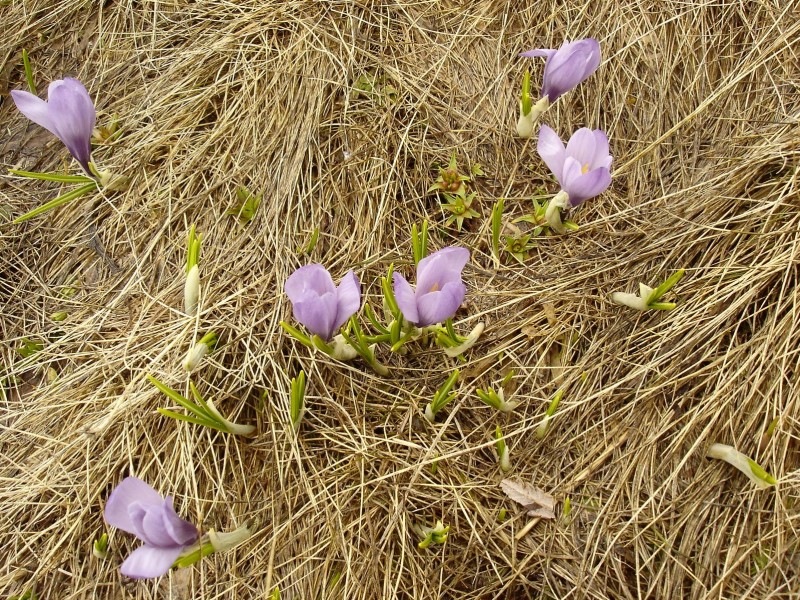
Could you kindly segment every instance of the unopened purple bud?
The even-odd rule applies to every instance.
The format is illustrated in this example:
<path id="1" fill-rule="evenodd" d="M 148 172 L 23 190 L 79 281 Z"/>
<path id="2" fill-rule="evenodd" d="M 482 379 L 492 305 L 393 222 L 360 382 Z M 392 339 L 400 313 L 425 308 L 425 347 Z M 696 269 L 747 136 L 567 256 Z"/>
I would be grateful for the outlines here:
<path id="1" fill-rule="evenodd" d="M 601 59 L 599 42 L 591 38 L 565 43 L 558 50 L 552 49 L 537 49 L 519 54 L 525 57 L 546 57 L 541 95 L 548 98 L 550 102 L 554 102 L 560 96 L 574 88 L 588 77 L 598 68 Z"/>
<path id="2" fill-rule="evenodd" d="M 90 142 L 96 121 L 96 111 L 88 92 L 81 82 L 72 78 L 52 81 L 48 88 L 48 100 L 45 101 L 26 91 L 16 90 L 11 91 L 11 95 L 18 109 L 28 118 L 57 136 L 65 145 L 71 154 L 81 165 L 86 173 L 91 175 L 89 164 L 91 157 L 91 149 Z"/>

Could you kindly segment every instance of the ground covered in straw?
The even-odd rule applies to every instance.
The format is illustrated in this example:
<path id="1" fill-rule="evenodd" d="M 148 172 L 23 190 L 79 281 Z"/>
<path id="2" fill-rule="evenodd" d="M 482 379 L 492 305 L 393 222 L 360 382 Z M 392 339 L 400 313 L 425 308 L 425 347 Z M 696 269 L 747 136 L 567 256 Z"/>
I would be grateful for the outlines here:
<path id="1" fill-rule="evenodd" d="M 5 176 L 0 180 L 0 328 L 4 394 L 0 408 L 0 591 L 7 597 L 35 587 L 40 598 L 264 598 L 277 586 L 284 598 L 778 598 L 798 593 L 797 529 L 800 524 L 797 284 L 800 255 L 799 8 L 795 1 L 465 2 L 179 1 L 12 0 L 0 3 L 1 165 L 43 171 L 75 168 L 60 142 L 17 112 L 6 91 L 26 88 L 20 51 L 29 50 L 40 95 L 51 80 L 74 75 L 85 83 L 100 110 L 99 125 L 117 115 L 124 131 L 113 146 L 94 150 L 101 167 L 132 177 L 128 191 L 79 200 L 22 225 L 8 221 L 55 196 L 55 185 Z M 469 292 L 456 321 L 462 334 L 482 320 L 487 330 L 462 364 L 419 344 L 407 357 L 380 351 L 392 374 L 380 378 L 358 361 L 339 364 L 289 338 L 278 325 L 292 316 L 282 283 L 301 263 L 323 262 L 337 279 L 354 267 L 373 306 L 380 307 L 379 278 L 391 265 L 411 276 L 410 225 L 431 221 L 431 246 L 464 245 L 473 253 L 464 273 Z M 604 62 L 593 77 L 560 100 L 542 119 L 564 137 L 581 125 L 607 130 L 614 159 L 612 188 L 577 211 L 580 232 L 540 239 L 524 266 L 510 259 L 497 269 L 491 257 L 489 214 L 495 200 L 505 197 L 506 223 L 530 210 L 532 196 L 558 192 L 534 146 L 514 135 L 521 75 L 530 66 L 537 88 L 543 61 L 517 58 L 517 52 L 587 36 L 600 39 Z M 155 581 L 133 582 L 119 575 L 118 565 L 139 542 L 113 530 L 108 560 L 94 559 L 90 543 L 106 529 L 101 512 L 111 488 L 134 473 L 174 499 L 178 513 L 205 529 L 230 530 L 248 521 L 255 533 L 245 545 Z M 169 403 L 144 377 L 148 372 L 181 391 L 189 380 L 180 363 L 197 332 L 218 331 L 223 344 L 191 378 L 232 420 L 258 425 L 250 440 L 167 419 L 154 410 Z M 463 169 L 480 162 L 487 176 L 476 181 L 478 217 L 457 233 L 427 190 L 453 152 Z M 555 495 L 558 518 L 536 521 L 502 494 L 493 438 L 498 423 L 507 437 L 514 477 Z M 669 296 L 678 309 L 641 313 L 610 303 L 608 294 L 659 283 L 681 267 L 688 272 Z M 202 234 L 203 309 L 195 319 L 183 314 L 184 241 L 193 223 Z M 762 491 L 727 463 L 704 458 L 714 441 L 737 447 L 778 478 L 778 485 Z M 474 388 L 494 386 L 512 369 L 516 411 L 504 416 L 478 401 Z M 433 391 L 460 365 L 458 395 L 432 426 L 420 416 Z M 296 437 L 288 420 L 289 381 L 302 367 L 308 375 L 307 413 Z M 227 214 L 240 184 L 263 194 L 263 203 L 247 226 Z M 450 525 L 447 543 L 420 551 L 417 526 Z M 534 432 L 557 389 L 565 395 L 543 441 Z M 18 354 L 24 337 L 44 344 L 31 360 Z M 317 226 L 321 236 L 308 256 L 298 252 Z"/>

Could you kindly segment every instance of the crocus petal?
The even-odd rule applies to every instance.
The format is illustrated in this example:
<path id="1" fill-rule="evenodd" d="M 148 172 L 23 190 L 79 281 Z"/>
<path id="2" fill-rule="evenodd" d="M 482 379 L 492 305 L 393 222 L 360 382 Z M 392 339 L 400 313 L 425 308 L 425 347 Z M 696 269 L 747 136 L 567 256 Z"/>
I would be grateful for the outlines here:
<path id="1" fill-rule="evenodd" d="M 598 129 L 593 131 L 593 134 L 595 138 L 595 155 L 594 159 L 590 165 L 590 170 L 600 167 L 610 168 L 612 161 L 612 157 L 609 152 L 609 144 L 607 136 L 604 131 Z"/>
<path id="2" fill-rule="evenodd" d="M 566 155 L 577 160 L 580 165 L 588 171 L 595 159 L 596 153 L 596 138 L 592 130 L 585 128 L 581 128 L 573 133 L 566 146 Z"/>
<path id="3" fill-rule="evenodd" d="M 571 183 L 583 174 L 582 167 L 578 160 L 570 156 L 567 156 L 563 165 L 562 178 L 560 181 L 563 190 L 569 194 Z"/>
<path id="4" fill-rule="evenodd" d="M 414 291 L 406 279 L 399 273 L 393 273 L 393 290 L 396 302 L 405 319 L 411 323 L 418 324 L 419 316 L 416 303 L 416 299 Z"/>
<path id="5" fill-rule="evenodd" d="M 129 510 L 132 504 L 149 505 L 159 505 L 164 501 L 156 490 L 143 481 L 135 477 L 127 477 L 112 491 L 106 503 L 104 511 L 104 518 L 107 523 L 129 533 L 136 534 L 136 530 L 130 515 Z"/>
<path id="6" fill-rule="evenodd" d="M 12 90 L 10 93 L 15 104 L 25 117 L 37 124 L 43 127 L 55 135 L 59 135 L 50 119 L 47 102 L 28 92 L 19 90 Z"/>
<path id="7" fill-rule="evenodd" d="M 527 51 L 519 54 L 520 57 L 530 57 L 528 58 L 544 57 L 548 59 L 552 57 L 557 51 L 556 49 L 535 49 L 533 50 Z"/>
<path id="8" fill-rule="evenodd" d="M 344 277 L 340 283 L 336 291 L 337 303 L 337 311 L 332 330 L 336 331 L 360 308 L 361 300 L 361 287 L 358 279 L 351 269 Z"/>
<path id="9" fill-rule="evenodd" d="M 164 503 L 163 519 L 165 528 L 173 542 L 180 545 L 187 545 L 196 541 L 198 534 L 197 528 L 190 522 L 178 516 L 174 509 L 172 497 L 167 497 Z"/>
<path id="10" fill-rule="evenodd" d="M 318 295 L 314 290 L 308 290 L 301 299 L 293 303 L 293 313 L 296 320 L 302 324 L 310 331 L 326 340 L 330 339 L 335 331 L 334 324 L 337 314 L 337 300 L 335 291 Z"/>
<path id="11" fill-rule="evenodd" d="M 296 302 L 305 297 L 307 290 L 312 290 L 318 295 L 329 293 L 335 294 L 336 288 L 332 278 L 326 269 L 320 264 L 309 264 L 298 269 L 290 275 L 286 282 L 284 288 L 287 295 L 292 303 Z"/>
<path id="12" fill-rule="evenodd" d="M 428 293 L 418 298 L 417 303 L 419 315 L 419 326 L 426 326 L 442 322 L 455 314 L 463 301 L 466 293 L 466 288 L 464 284 L 460 282 L 448 282 L 441 290 Z"/>
<path id="13" fill-rule="evenodd" d="M 96 112 L 90 96 L 84 86 L 77 80 L 67 77 L 64 81 L 51 83 L 48 92 L 48 107 L 50 122 L 55 128 L 58 136 L 76 159 L 87 169 L 91 154 L 90 140 L 96 121 Z"/>
<path id="14" fill-rule="evenodd" d="M 138 524 L 136 535 L 148 545 L 161 548 L 176 546 L 175 542 L 171 537 L 165 526 L 164 520 L 164 508 L 163 503 L 157 507 L 147 506 L 148 507 L 134 506 L 131 509 L 131 517 L 135 525 Z"/>
<path id="15" fill-rule="evenodd" d="M 461 282 L 461 272 L 470 258 L 470 253 L 467 249 L 459 247 L 446 247 L 428 256 L 420 261 L 417 268 L 416 295 L 418 299 L 429 292 L 442 289 L 449 282 Z"/>
<path id="16" fill-rule="evenodd" d="M 571 181 L 567 190 L 569 197 L 571 206 L 576 206 L 585 200 L 598 195 L 605 191 L 609 186 L 611 182 L 611 176 L 609 170 L 605 168 L 599 168 L 584 174 L 583 174 Z"/>
<path id="17" fill-rule="evenodd" d="M 559 182 L 563 185 L 562 172 L 566 154 L 565 146 L 553 129 L 546 125 L 542 125 L 540 128 L 537 145 L 537 151 L 548 167 L 555 176 Z"/>
<path id="18" fill-rule="evenodd" d="M 183 546 L 160 548 L 144 545 L 131 553 L 121 566 L 120 570 L 123 575 L 135 579 L 153 578 L 166 574 L 183 550 Z"/>

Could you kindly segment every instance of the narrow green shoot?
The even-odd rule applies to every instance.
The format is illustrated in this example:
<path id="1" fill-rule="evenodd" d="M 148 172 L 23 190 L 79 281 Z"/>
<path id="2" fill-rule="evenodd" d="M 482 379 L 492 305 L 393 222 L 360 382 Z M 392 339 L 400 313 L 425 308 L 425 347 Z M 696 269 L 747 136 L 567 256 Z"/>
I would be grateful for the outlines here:
<path id="1" fill-rule="evenodd" d="M 195 225 L 192 225 L 188 236 L 187 245 L 187 259 L 185 272 L 188 274 L 192 268 L 198 264 L 202 238 L 202 234 L 196 234 Z"/>
<path id="2" fill-rule="evenodd" d="M 508 472 L 511 468 L 509 450 L 505 442 L 501 427 L 497 424 L 495 432 L 495 438 L 496 442 L 495 444 L 498 457 L 498 462 L 500 467 L 503 472 Z"/>
<path id="3" fill-rule="evenodd" d="M 412 225 L 411 235 L 412 241 L 412 248 L 415 265 L 418 265 L 421 260 L 427 256 L 428 252 L 428 221 L 423 221 L 419 232 L 416 224 Z"/>
<path id="4" fill-rule="evenodd" d="M 227 433 L 246 436 L 252 435 L 255 431 L 255 427 L 250 425 L 239 425 L 224 418 L 215 407 L 212 401 L 204 399 L 191 381 L 189 384 L 194 403 L 148 374 L 147 378 L 153 385 L 177 404 L 187 410 L 188 414 L 183 414 L 159 407 L 158 412 L 165 416 Z"/>
<path id="5" fill-rule="evenodd" d="M 42 173 L 13 169 L 9 169 L 9 173 L 18 176 L 32 179 L 56 182 L 61 183 L 94 183 L 95 180 L 85 175 L 69 175 L 54 173 Z"/>
<path id="6" fill-rule="evenodd" d="M 550 423 L 559 405 L 564 393 L 564 389 L 559 389 L 555 394 L 548 407 L 542 420 L 536 430 L 535 434 L 538 439 L 542 439 L 545 437 L 549 430 Z"/>
<path id="7" fill-rule="evenodd" d="M 310 237 L 308 242 L 302 245 L 297 248 L 296 252 L 301 255 L 309 255 L 313 251 L 317 244 L 320 232 L 319 227 L 315 227 Z"/>
<path id="8" fill-rule="evenodd" d="M 310 348 L 316 348 L 310 337 L 304 334 L 299 330 L 285 321 L 281 321 L 279 324 L 289 335 L 297 340 L 304 345 Z"/>
<path id="9" fill-rule="evenodd" d="M 496 267 L 500 267 L 500 238 L 502 226 L 502 216 L 504 208 L 504 199 L 500 198 L 494 205 L 491 216 L 491 229 L 492 251 Z"/>
<path id="10" fill-rule="evenodd" d="M 68 203 L 97 189 L 97 184 L 93 181 L 60 196 L 52 200 L 13 220 L 13 223 L 18 224 L 36 217 L 44 213 Z"/>
<path id="11" fill-rule="evenodd" d="M 295 432 L 299 430 L 305 408 L 304 401 L 306 386 L 306 375 L 302 369 L 296 377 L 291 379 L 290 406 L 290 421 Z"/>
<path id="12" fill-rule="evenodd" d="M 27 49 L 22 49 L 22 56 L 23 64 L 26 80 L 28 84 L 30 91 L 33 95 L 37 95 L 37 90 L 34 79 L 33 72 L 29 56 Z"/>

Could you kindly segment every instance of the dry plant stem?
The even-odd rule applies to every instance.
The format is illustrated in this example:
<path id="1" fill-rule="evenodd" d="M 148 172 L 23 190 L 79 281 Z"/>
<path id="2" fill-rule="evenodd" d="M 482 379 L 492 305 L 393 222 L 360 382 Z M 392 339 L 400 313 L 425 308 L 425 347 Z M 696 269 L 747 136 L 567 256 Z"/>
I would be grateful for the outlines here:
<path id="1" fill-rule="evenodd" d="M 35 585 L 41 599 L 264 598 L 277 586 L 284 598 L 419 599 L 450 598 L 791 598 L 797 588 L 798 424 L 800 420 L 800 271 L 800 146 L 797 141 L 800 28 L 796 2 L 611 1 L 469 2 L 335 2 L 262 0 L 177 2 L 62 2 L 14 2 L 2 7 L 4 89 L 27 89 L 19 56 L 28 47 L 41 94 L 46 78 L 74 73 L 90 86 L 100 112 L 99 126 L 119 114 L 122 135 L 92 152 L 103 168 L 132 177 L 130 187 L 87 210 L 91 201 L 75 201 L 18 226 L 0 218 L 1 515 L 3 598 Z M 360 360 L 336 364 L 288 339 L 277 323 L 292 317 L 281 286 L 300 263 L 320 261 L 340 273 L 356 268 L 372 305 L 384 321 L 377 281 L 391 263 L 412 272 L 408 229 L 428 218 L 431 250 L 456 242 L 471 249 L 466 300 L 457 317 L 488 326 L 461 364 L 434 347 L 386 358 L 393 377 L 378 377 Z M 580 232 L 543 238 L 526 263 L 492 269 L 488 215 L 497 198 L 504 197 L 504 221 L 530 212 L 530 198 L 557 191 L 532 144 L 515 137 L 521 71 L 530 67 L 535 84 L 543 66 L 514 58 L 519 51 L 583 35 L 599 38 L 604 58 L 599 70 L 541 117 L 563 135 L 585 125 L 607 130 L 615 159 L 611 189 L 579 208 Z M 108 491 L 130 472 L 171 493 L 187 517 L 227 532 L 244 522 L 258 523 L 247 543 L 158 582 L 123 583 L 117 572 L 122 537 L 112 533 L 108 560 L 93 560 L 90 545 L 105 530 L 101 514 Z M 257 424 L 258 435 L 248 439 L 170 422 L 156 412 L 165 398 L 143 378 L 146 372 L 175 385 L 195 330 L 225 332 L 225 343 L 196 375 L 230 421 Z M 429 165 L 453 153 L 488 173 L 474 183 L 483 216 L 459 234 L 443 229 L 427 191 L 437 174 Z M 514 476 L 573 503 L 569 523 L 495 519 L 504 506 L 492 433 L 498 422 L 511 449 Z M 68 156 L 53 137 L 21 119 L 10 101 L 0 104 L 0 154 L 5 168 L 63 173 Z M 610 305 L 606 294 L 685 268 L 678 310 L 637 312 Z M 193 223 L 202 234 L 202 307 L 196 323 L 182 313 L 186 235 Z M 0 176 L 0 215 L 16 216 L 51 198 L 52 183 Z M 704 457 L 717 440 L 739 448 L 779 480 L 779 486 L 761 491 L 728 465 Z M 506 368 L 516 369 L 513 413 L 498 416 L 468 390 L 495 382 Z M 457 365 L 465 391 L 429 425 L 418 413 L 435 388 Z M 310 382 L 300 436 L 287 426 L 290 379 L 303 368 Z M 239 185 L 263 195 L 253 219 L 244 227 L 231 215 Z M 446 544 L 420 551 L 414 525 L 433 526 L 439 518 L 450 528 Z M 534 434 L 553 392 L 564 388 L 564 397 L 542 441 Z M 23 337 L 46 341 L 26 367 L 15 352 Z M 119 272 L 92 252 L 84 233 L 92 225 Z M 309 255 L 296 256 L 316 226 L 321 233 Z M 376 82 L 374 92 L 353 92 L 363 73 Z M 547 357 L 564 348 L 557 383 Z M 762 448 L 758 444 L 776 417 L 781 417 Z M 46 317 L 62 310 L 70 316 L 55 324 Z"/>

